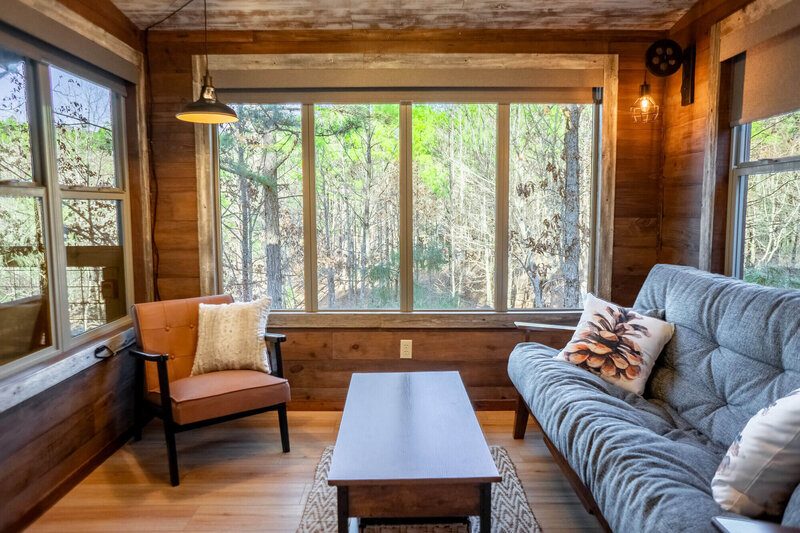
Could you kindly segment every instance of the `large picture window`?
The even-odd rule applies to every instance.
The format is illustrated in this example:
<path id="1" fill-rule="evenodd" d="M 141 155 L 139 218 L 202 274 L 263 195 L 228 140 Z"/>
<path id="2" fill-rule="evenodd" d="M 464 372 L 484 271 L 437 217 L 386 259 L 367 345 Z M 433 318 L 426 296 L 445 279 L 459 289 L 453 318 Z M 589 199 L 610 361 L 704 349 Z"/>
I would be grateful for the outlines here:
<path id="1" fill-rule="evenodd" d="M 126 247 L 127 209 L 123 115 L 123 97 L 103 84 L 103 73 L 89 80 L 86 65 L 79 65 L 80 75 L 72 71 L 69 58 L 58 66 L 37 61 L 0 46 L 0 337 L 4 338 L 0 351 L 0 366 L 36 352 L 42 356 L 72 347 L 106 331 L 111 323 L 127 315 L 130 280 L 129 256 Z"/>
<path id="2" fill-rule="evenodd" d="M 399 106 L 391 104 L 321 105 L 315 107 L 316 206 L 318 301 L 319 309 L 397 309 L 399 304 L 398 262 Z"/>
<path id="3" fill-rule="evenodd" d="M 314 311 L 411 310 L 438 311 L 492 311 L 579 308 L 583 294 L 592 289 L 594 199 L 596 195 L 599 103 L 473 103 L 462 93 L 456 101 L 361 103 L 351 95 L 340 104 L 234 104 L 241 121 L 218 127 L 218 191 L 220 227 L 220 289 L 242 299 L 271 295 L 274 309 Z M 506 204 L 509 218 L 498 216 Z"/>
<path id="4" fill-rule="evenodd" d="M 732 221 L 731 274 L 749 281 L 770 286 L 789 288 L 800 288 L 800 198 L 800 110 L 738 126 L 734 130 L 734 163 L 731 175 L 734 185 L 732 192 Z"/>
<path id="5" fill-rule="evenodd" d="M 300 106 L 291 104 L 282 105 L 234 105 L 240 121 L 219 127 L 219 189 L 222 254 L 222 290 L 243 301 L 270 296 L 273 309 L 300 309 L 304 308 L 302 167 Z"/>

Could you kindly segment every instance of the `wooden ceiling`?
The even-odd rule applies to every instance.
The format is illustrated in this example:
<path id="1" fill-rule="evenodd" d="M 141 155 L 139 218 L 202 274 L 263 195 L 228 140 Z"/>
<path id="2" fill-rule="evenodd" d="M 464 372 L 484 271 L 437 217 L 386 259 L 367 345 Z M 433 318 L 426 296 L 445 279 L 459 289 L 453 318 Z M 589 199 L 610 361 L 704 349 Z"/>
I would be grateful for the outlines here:
<path id="1" fill-rule="evenodd" d="M 219 30 L 339 30 L 423 28 L 428 29 L 550 29 L 601 30 L 668 30 L 694 4 L 696 0 L 208 0 L 208 14 L 209 28 Z M 181 6 L 187 0 L 111 0 L 140 28 L 145 28 Z M 158 29 L 183 30 L 201 29 L 203 25 L 203 0 L 194 0 L 185 9 L 158 25 Z"/>

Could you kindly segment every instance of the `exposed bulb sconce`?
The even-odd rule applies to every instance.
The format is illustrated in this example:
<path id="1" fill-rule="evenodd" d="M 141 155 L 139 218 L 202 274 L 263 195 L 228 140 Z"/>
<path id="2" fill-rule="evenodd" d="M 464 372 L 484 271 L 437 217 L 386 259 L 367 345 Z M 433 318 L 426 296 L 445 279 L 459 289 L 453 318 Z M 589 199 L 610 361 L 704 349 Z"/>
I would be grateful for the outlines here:
<path id="1" fill-rule="evenodd" d="M 207 0 L 204 0 L 204 42 L 206 71 L 203 80 L 203 85 L 198 99 L 191 103 L 186 104 L 176 116 L 180 120 L 188 122 L 206 124 L 216 124 L 237 122 L 239 120 L 234 110 L 217 99 L 216 94 L 208 68 L 207 4 Z"/>
<path id="2" fill-rule="evenodd" d="M 645 63 L 646 69 L 644 82 L 640 87 L 640 95 L 630 108 L 634 121 L 638 123 L 646 123 L 655 121 L 660 113 L 660 109 L 650 94 L 650 87 L 646 79 L 647 71 L 656 76 L 663 77 L 672 75 L 682 67 L 681 106 L 687 106 L 694 102 L 694 81 L 695 45 L 690 45 L 684 50 L 675 41 L 668 39 L 663 39 L 653 43 L 647 50 L 645 54 Z"/>
<path id="3" fill-rule="evenodd" d="M 647 123 L 655 121 L 659 116 L 660 112 L 660 108 L 655 102 L 650 94 L 650 85 L 646 82 L 646 72 L 643 84 L 640 85 L 640 96 L 633 104 L 630 109 L 635 123 Z"/>

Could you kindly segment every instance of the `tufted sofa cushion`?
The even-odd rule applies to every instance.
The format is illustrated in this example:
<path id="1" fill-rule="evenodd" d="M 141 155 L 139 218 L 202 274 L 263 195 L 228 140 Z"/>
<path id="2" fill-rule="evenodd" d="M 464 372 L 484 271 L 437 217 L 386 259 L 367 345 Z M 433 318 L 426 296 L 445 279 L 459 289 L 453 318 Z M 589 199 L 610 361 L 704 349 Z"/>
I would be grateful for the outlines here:
<path id="1" fill-rule="evenodd" d="M 664 309 L 666 320 L 675 324 L 675 334 L 658 360 L 645 393 L 645 397 L 660 400 L 669 405 L 695 428 L 721 446 L 728 446 L 747 422 L 757 411 L 800 386 L 800 291 L 768 288 L 686 267 L 670 265 L 656 265 L 649 274 L 636 300 L 635 307 Z"/>
<path id="2" fill-rule="evenodd" d="M 553 359 L 557 350 L 535 343 L 523 343 L 516 346 L 509 358 L 508 371 L 513 383 L 548 436 L 593 496 L 613 531 L 624 533 L 663 533 L 712 531 L 711 518 L 725 513 L 712 497 L 710 481 L 726 449 L 701 434 L 667 405 L 657 400 L 649 401 L 634 393 L 626 391 L 581 368 Z"/>

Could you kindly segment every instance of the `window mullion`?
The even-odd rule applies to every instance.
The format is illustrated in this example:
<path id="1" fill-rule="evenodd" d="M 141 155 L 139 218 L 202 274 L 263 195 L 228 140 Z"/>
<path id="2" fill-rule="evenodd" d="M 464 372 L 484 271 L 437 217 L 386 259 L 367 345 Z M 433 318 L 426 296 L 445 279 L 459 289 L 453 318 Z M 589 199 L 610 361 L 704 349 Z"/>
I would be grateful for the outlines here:
<path id="1" fill-rule="evenodd" d="M 36 120 L 37 141 L 39 145 L 39 158 L 41 178 L 46 188 L 46 211 L 49 265 L 51 304 L 51 317 L 55 347 L 60 350 L 67 349 L 71 343 L 69 323 L 67 285 L 67 264 L 63 225 L 62 201 L 57 172 L 55 134 L 52 111 L 52 101 L 50 87 L 49 67 L 42 63 L 35 63 L 35 82 L 37 115 Z"/>
<path id="2" fill-rule="evenodd" d="M 304 288 L 305 308 L 306 312 L 314 312 L 318 311 L 316 220 L 315 144 L 314 104 L 302 104 L 301 127 L 302 153 L 303 188 L 304 262 Z"/>
<path id="3" fill-rule="evenodd" d="M 508 254 L 509 194 L 509 161 L 510 139 L 510 104 L 499 104 L 497 115 L 497 143 L 496 206 L 495 235 L 495 310 L 499 312 L 507 312 L 508 298 Z"/>
<path id="4" fill-rule="evenodd" d="M 128 176 L 128 168 L 125 111 L 125 98 L 118 94 L 112 93 L 113 102 L 112 113 L 112 120 L 116 184 L 122 191 L 120 200 L 121 220 L 118 220 L 118 233 L 123 252 L 125 303 L 130 304 L 134 301 L 133 266 L 132 252 L 133 246 L 131 224 L 131 212 L 129 198 L 130 190 Z"/>
<path id="5" fill-rule="evenodd" d="M 412 212 L 413 196 L 412 173 L 412 103 L 400 103 L 399 145 L 400 153 L 399 169 L 400 191 L 399 205 L 400 273 L 400 312 L 409 312 L 413 310 L 413 219 Z"/>

